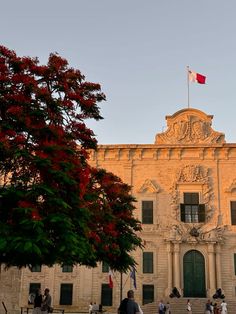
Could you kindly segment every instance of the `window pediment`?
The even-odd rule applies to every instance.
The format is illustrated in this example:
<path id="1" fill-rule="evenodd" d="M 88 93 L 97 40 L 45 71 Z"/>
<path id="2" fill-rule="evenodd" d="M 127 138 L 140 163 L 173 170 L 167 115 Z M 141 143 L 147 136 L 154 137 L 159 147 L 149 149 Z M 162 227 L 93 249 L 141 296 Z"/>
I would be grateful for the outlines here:
<path id="1" fill-rule="evenodd" d="M 224 191 L 229 193 L 236 192 L 236 177 L 231 184 L 231 185 Z"/>
<path id="2" fill-rule="evenodd" d="M 159 188 L 152 180 L 148 179 L 147 178 L 138 190 L 137 192 L 140 193 L 158 193 L 160 189 Z"/>

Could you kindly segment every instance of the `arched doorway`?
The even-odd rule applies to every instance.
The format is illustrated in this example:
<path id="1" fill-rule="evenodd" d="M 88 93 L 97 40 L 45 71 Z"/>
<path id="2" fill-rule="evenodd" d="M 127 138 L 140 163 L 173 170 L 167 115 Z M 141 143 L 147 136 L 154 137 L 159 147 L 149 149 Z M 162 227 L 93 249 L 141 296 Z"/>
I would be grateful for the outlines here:
<path id="1" fill-rule="evenodd" d="M 195 250 L 191 250 L 186 253 L 183 258 L 183 262 L 184 284 L 184 297 L 206 297 L 205 275 L 205 262 L 204 257 L 199 251 Z"/>

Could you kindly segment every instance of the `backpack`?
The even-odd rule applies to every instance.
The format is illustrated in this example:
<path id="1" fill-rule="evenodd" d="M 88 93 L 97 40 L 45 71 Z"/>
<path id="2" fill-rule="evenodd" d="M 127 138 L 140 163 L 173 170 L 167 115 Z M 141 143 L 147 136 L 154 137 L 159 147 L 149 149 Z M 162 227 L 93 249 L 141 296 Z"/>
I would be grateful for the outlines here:
<path id="1" fill-rule="evenodd" d="M 118 310 L 120 314 L 126 314 L 127 312 L 127 308 L 128 298 L 124 298 L 126 299 L 123 299 L 120 305 Z"/>

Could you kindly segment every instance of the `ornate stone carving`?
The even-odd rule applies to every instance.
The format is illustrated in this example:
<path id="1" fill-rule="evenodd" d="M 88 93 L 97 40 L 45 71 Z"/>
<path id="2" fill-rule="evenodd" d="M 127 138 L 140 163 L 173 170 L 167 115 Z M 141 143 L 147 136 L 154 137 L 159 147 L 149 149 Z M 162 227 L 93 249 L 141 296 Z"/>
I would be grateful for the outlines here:
<path id="1" fill-rule="evenodd" d="M 180 217 L 180 210 L 179 206 L 180 202 L 180 194 L 178 189 L 178 185 L 184 183 L 184 184 L 189 183 L 189 184 L 193 183 L 197 183 L 201 184 L 202 188 L 202 200 L 206 207 L 206 220 L 209 221 L 213 214 L 213 209 L 210 201 L 213 193 L 213 191 L 209 181 L 208 169 L 206 169 L 199 165 L 186 165 L 181 167 L 177 173 L 174 181 L 170 189 L 170 193 L 171 197 L 170 204 L 172 210 L 171 214 L 173 218 Z"/>
<path id="2" fill-rule="evenodd" d="M 213 226 L 211 225 L 206 228 L 205 226 L 201 227 L 194 226 L 181 223 L 179 224 L 174 224 L 170 226 L 170 231 L 166 235 L 166 240 L 176 242 L 174 241 L 180 242 L 197 243 L 222 242 L 224 241 L 224 237 L 225 227 L 223 226 Z"/>
<path id="3" fill-rule="evenodd" d="M 226 192 L 232 193 L 233 190 L 236 190 L 236 177 L 231 184 L 227 190 L 226 188 Z"/>
<path id="4" fill-rule="evenodd" d="M 145 181 L 137 192 L 140 193 L 158 193 L 159 191 L 159 189 L 153 181 L 149 179 L 146 179 Z"/>
<path id="5" fill-rule="evenodd" d="M 224 134 L 220 132 L 214 131 L 211 126 L 213 116 L 207 115 L 200 110 L 187 108 L 179 111 L 173 115 L 166 117 L 167 123 L 167 129 L 165 132 L 157 134 L 156 137 L 155 144 L 202 144 L 221 143 L 225 143 Z"/>
<path id="6" fill-rule="evenodd" d="M 210 227 L 206 230 L 203 229 L 205 229 L 204 227 L 199 229 L 200 235 L 200 239 L 203 241 L 209 241 L 218 242 L 222 242 L 224 239 L 225 226 L 208 226 Z"/>
<path id="7" fill-rule="evenodd" d="M 209 171 L 205 171 L 201 166 L 197 165 L 187 165 L 183 167 L 182 167 L 177 174 L 177 182 L 206 182 L 208 179 L 207 172 Z"/>
<path id="8" fill-rule="evenodd" d="M 190 230 L 189 234 L 194 237 L 199 237 L 200 234 L 197 228 L 195 227 L 194 227 Z"/>

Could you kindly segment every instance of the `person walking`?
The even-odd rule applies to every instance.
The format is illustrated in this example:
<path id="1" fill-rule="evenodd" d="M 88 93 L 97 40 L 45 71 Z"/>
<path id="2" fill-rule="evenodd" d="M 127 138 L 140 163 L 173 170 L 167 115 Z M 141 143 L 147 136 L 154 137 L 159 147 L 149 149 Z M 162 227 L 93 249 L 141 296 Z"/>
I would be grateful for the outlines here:
<path id="1" fill-rule="evenodd" d="M 129 290 L 127 293 L 127 298 L 126 298 L 122 300 L 118 309 L 118 314 L 140 314 L 139 312 L 139 308 L 138 304 L 134 301 L 134 292 L 133 290 Z"/>
<path id="2" fill-rule="evenodd" d="M 88 312 L 90 313 L 88 314 L 92 314 L 93 304 L 94 303 L 90 302 Z"/>
<path id="3" fill-rule="evenodd" d="M 190 302 L 190 299 L 188 299 L 187 302 L 187 307 L 186 307 L 188 314 L 192 314 L 192 306 Z"/>
<path id="4" fill-rule="evenodd" d="M 41 289 L 39 287 L 36 291 L 35 295 L 34 302 L 33 314 L 41 314 L 41 307 L 43 298 L 41 293 Z"/>
<path id="5" fill-rule="evenodd" d="M 47 287 L 44 292 L 44 294 L 41 308 L 42 314 L 44 314 L 51 313 L 52 311 L 51 302 L 52 304 L 52 299 L 50 294 L 49 293 L 50 291 Z"/>
<path id="6" fill-rule="evenodd" d="M 160 314 L 164 314 L 165 312 L 165 306 L 162 299 L 161 299 L 158 306 L 158 313 Z"/>
<path id="7" fill-rule="evenodd" d="M 212 301 L 208 300 L 205 306 L 205 314 L 211 314 L 211 302 Z"/>
<path id="8" fill-rule="evenodd" d="M 227 314 L 227 304 L 224 299 L 221 304 L 221 314 Z"/>
<path id="9" fill-rule="evenodd" d="M 167 301 L 166 306 L 165 314 L 171 314 L 171 310 L 169 301 Z"/>

